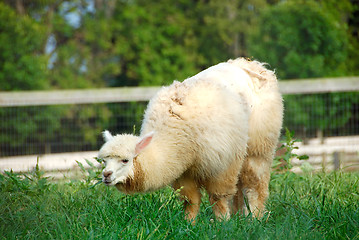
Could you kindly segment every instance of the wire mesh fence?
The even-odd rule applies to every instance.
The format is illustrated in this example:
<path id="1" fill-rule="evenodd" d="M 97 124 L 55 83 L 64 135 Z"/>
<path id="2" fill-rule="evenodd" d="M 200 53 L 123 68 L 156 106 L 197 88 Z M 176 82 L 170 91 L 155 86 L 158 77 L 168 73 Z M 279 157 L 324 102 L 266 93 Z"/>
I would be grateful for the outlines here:
<path id="1" fill-rule="evenodd" d="M 303 171 L 303 166 L 309 166 L 306 170 L 336 170 L 341 169 L 353 171 L 359 170 L 359 92 L 342 92 L 340 93 L 303 94 L 299 95 L 284 95 L 285 111 L 283 129 L 287 128 L 294 133 L 296 139 L 300 139 L 302 142 L 296 144 L 298 149 L 293 151 L 299 155 L 309 155 L 309 161 L 305 162 L 295 159 L 293 163 L 296 165 L 294 171 Z"/>
<path id="2" fill-rule="evenodd" d="M 39 155 L 52 153 L 69 152 L 93 151 L 99 148 L 103 142 L 101 133 L 105 128 L 116 133 L 124 132 L 127 133 L 138 133 L 141 123 L 142 115 L 146 106 L 147 102 L 126 102 L 124 103 L 105 103 L 93 104 L 34 106 L 10 107 L 0 109 L 0 157 L 6 156 L 29 155 Z"/>
<path id="3" fill-rule="evenodd" d="M 149 99 L 159 88 L 135 88 L 131 89 L 80 90 L 72 92 L 16 93 L 0 93 L 0 162 L 2 157 L 25 155 L 39 155 L 53 153 L 93 151 L 97 151 L 103 142 L 101 132 L 106 129 L 114 133 L 139 133 L 143 114 Z M 307 154 L 319 149 L 316 141 L 322 145 L 329 141 L 326 148 L 316 155 L 330 154 L 339 146 L 351 146 L 350 154 L 358 155 L 359 149 L 359 77 L 348 81 L 341 81 L 337 79 L 328 81 L 297 81 L 279 82 L 284 97 L 285 113 L 283 126 L 294 132 L 296 137 L 303 140 L 301 148 Z"/>
<path id="4" fill-rule="evenodd" d="M 285 113 L 283 126 L 286 127 L 295 132 L 296 136 L 304 140 L 311 138 L 320 137 L 350 136 L 359 135 L 359 92 L 347 92 L 343 93 L 331 93 L 313 94 L 291 95 L 284 95 Z"/>

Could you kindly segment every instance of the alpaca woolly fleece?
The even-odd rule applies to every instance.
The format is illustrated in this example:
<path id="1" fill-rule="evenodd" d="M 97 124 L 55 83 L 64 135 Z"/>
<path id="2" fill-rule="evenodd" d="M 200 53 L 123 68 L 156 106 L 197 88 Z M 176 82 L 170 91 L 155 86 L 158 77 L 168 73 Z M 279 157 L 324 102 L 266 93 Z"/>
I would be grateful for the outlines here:
<path id="1" fill-rule="evenodd" d="M 260 217 L 264 211 L 264 203 L 268 195 L 268 186 L 271 166 L 282 123 L 283 108 L 281 95 L 279 94 L 277 81 L 274 72 L 266 69 L 262 63 L 241 58 L 215 65 L 182 82 L 175 82 L 169 86 L 163 87 L 150 101 L 144 115 L 140 136 L 124 134 L 113 136 L 107 131 L 104 132 L 105 143 L 99 151 L 99 158 L 104 159 L 106 166 L 103 172 L 103 182 L 108 185 L 115 185 L 121 192 L 130 193 L 152 191 L 170 185 L 180 190 L 185 207 L 186 218 L 192 222 L 198 214 L 201 197 L 200 188 L 204 188 L 208 193 L 215 214 L 218 219 L 227 219 L 231 213 L 240 211 L 246 213 L 248 208 L 255 216 Z M 244 196 L 249 200 L 249 206 L 245 207 Z M 234 202 L 231 209 L 229 202 Z"/>

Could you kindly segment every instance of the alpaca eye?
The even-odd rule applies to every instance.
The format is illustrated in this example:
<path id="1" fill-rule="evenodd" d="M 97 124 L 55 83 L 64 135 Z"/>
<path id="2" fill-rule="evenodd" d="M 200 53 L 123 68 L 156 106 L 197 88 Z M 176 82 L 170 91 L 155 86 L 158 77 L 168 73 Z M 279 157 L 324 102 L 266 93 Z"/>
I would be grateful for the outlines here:
<path id="1" fill-rule="evenodd" d="M 125 164 L 129 162 L 129 160 L 127 159 L 123 159 L 122 162 L 123 163 Z"/>

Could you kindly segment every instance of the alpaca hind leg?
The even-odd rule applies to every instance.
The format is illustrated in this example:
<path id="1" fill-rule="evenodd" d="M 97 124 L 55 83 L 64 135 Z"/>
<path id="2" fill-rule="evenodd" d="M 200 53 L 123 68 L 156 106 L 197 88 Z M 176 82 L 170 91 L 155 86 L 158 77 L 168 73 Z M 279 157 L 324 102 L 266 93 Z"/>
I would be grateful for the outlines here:
<path id="1" fill-rule="evenodd" d="M 237 201 L 242 203 L 242 208 L 244 208 L 244 212 L 248 215 L 248 210 L 249 208 L 253 215 L 258 218 L 262 217 L 264 210 L 264 205 L 267 198 L 269 194 L 268 192 L 268 188 L 270 177 L 270 173 L 271 161 L 268 161 L 268 158 L 260 156 L 249 156 L 244 164 L 240 174 L 239 181 L 241 189 L 237 191 L 242 193 L 237 195 L 242 199 Z M 246 197 L 248 201 L 248 205 L 244 204 Z"/>
<path id="2" fill-rule="evenodd" d="M 181 198 L 184 202 L 185 216 L 186 220 L 195 223 L 195 219 L 198 213 L 200 208 L 201 198 L 201 194 L 199 188 L 194 180 L 189 178 L 184 178 L 184 177 L 175 181 L 173 185 L 174 189 L 180 189 L 180 192 Z"/>

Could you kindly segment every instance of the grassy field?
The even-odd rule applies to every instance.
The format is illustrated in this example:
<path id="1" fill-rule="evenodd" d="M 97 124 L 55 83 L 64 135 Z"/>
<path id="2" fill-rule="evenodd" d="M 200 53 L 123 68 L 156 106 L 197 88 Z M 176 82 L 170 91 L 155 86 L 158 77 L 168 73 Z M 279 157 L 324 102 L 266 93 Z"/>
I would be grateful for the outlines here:
<path id="1" fill-rule="evenodd" d="M 125 195 L 112 188 L 107 187 L 101 184 L 93 186 L 89 178 L 83 181 L 52 182 L 42 177 L 41 172 L 36 171 L 26 177 L 21 176 L 11 173 L 0 175 L 0 238 L 5 239 L 185 239 L 359 239 L 359 174 L 336 172 L 328 174 L 322 173 L 311 175 L 296 175 L 290 172 L 273 174 L 270 186 L 271 195 L 267 203 L 268 213 L 260 220 L 238 215 L 232 217 L 230 221 L 224 222 L 215 221 L 207 198 L 204 198 L 197 224 L 193 226 L 184 221 L 182 207 L 175 194 L 170 187 L 157 192 L 130 196 Z"/>

